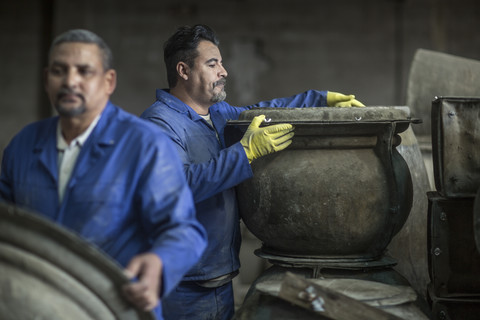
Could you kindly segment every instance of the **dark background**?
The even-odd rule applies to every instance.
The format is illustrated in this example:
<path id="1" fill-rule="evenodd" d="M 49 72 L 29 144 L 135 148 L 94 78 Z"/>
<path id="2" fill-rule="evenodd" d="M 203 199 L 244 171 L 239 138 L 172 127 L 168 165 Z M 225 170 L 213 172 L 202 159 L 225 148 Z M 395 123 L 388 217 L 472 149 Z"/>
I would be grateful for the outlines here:
<path id="1" fill-rule="evenodd" d="M 227 84 L 227 101 L 233 105 L 245 105 L 282 96 L 287 96 L 310 89 L 328 90 L 355 94 L 359 100 L 370 106 L 407 105 L 407 87 L 411 63 L 417 50 L 422 48 L 480 61 L 480 0 L 278 0 L 205 0 L 201 1 L 181 0 L 37 0 L 0 0 L 0 135 L 0 156 L 12 136 L 28 123 L 52 115 L 52 111 L 43 88 L 43 69 L 46 63 L 48 49 L 53 37 L 71 28 L 85 28 L 95 32 L 105 39 L 112 49 L 118 76 L 118 86 L 111 100 L 137 116 L 155 101 L 155 88 L 163 88 L 167 85 L 162 51 L 163 43 L 179 26 L 201 23 L 210 25 L 218 34 L 224 65 L 229 73 Z M 253 256 L 253 250 L 259 247 L 259 241 L 244 229 L 244 238 L 241 255 L 242 265 L 240 276 L 236 278 L 236 299 L 239 304 L 249 285 L 264 266 L 264 261 Z M 421 290 L 426 279 L 426 243 L 422 240 L 418 245 L 420 277 Z M 422 218 L 420 228 L 425 224 L 426 212 L 421 211 L 417 214 Z"/>
<path id="2" fill-rule="evenodd" d="M 164 42 L 180 25 L 202 23 L 210 25 L 219 34 L 221 51 L 229 76 L 227 86 L 227 101 L 234 105 L 244 105 L 281 96 L 287 96 L 309 89 L 329 90 L 356 94 L 357 98 L 368 105 L 404 105 L 410 64 L 417 49 L 421 48 L 438 51 L 473 59 L 480 59 L 480 2 L 476 0 L 309 0 L 211 0 L 197 1 L 165 0 L 161 1 L 143 0 L 78 0 L 12 1 L 0 0 L 0 119 L 0 153 L 14 134 L 27 123 L 52 114 L 43 88 L 42 74 L 48 48 L 53 37 L 71 28 L 87 28 L 101 35 L 112 48 L 118 73 L 118 87 L 112 98 L 113 102 L 138 115 L 155 100 L 155 88 L 167 87 L 162 48 Z"/>

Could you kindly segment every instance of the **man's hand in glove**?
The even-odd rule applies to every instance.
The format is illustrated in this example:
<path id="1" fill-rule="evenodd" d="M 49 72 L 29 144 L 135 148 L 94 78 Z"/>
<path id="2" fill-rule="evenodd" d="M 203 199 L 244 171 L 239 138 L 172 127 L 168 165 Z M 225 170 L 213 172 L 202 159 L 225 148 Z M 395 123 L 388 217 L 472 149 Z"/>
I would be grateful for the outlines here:
<path id="1" fill-rule="evenodd" d="M 290 124 L 278 124 L 264 127 L 260 127 L 261 123 L 265 120 L 265 115 L 259 115 L 252 120 L 252 121 L 240 142 L 245 150 L 248 159 L 250 163 L 255 159 L 268 154 L 282 150 L 289 146 L 294 135 L 293 130 L 293 126 Z"/>
<path id="2" fill-rule="evenodd" d="M 355 95 L 346 95 L 341 93 L 328 91 L 327 94 L 327 105 L 331 107 L 365 107 L 365 105 L 359 101 L 355 99 Z"/>

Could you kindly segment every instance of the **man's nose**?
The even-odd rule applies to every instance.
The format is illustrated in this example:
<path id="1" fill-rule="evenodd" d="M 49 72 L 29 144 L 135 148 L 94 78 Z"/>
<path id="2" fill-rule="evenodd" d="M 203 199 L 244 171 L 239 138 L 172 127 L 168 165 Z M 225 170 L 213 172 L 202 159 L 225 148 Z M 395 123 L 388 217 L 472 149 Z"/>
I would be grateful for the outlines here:
<path id="1" fill-rule="evenodd" d="M 225 78 L 228 76 L 228 73 L 224 66 L 222 65 L 220 69 L 220 76 L 221 76 Z"/>
<path id="2" fill-rule="evenodd" d="M 64 85 L 68 87 L 74 87 L 78 85 L 79 77 L 78 73 L 73 70 L 70 70 L 65 74 L 64 79 Z"/>

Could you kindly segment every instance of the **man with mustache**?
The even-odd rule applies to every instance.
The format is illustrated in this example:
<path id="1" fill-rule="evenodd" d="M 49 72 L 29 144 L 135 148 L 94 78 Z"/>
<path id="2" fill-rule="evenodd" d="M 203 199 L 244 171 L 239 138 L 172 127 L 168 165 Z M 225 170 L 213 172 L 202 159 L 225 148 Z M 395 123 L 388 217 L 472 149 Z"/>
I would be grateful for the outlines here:
<path id="1" fill-rule="evenodd" d="M 45 75 L 45 86 L 48 96 L 59 115 L 29 125 L 14 137 L 4 152 L 0 177 L 0 199 L 33 210 L 67 228 L 74 231 L 115 259 L 124 267 L 127 274 L 137 280 L 124 286 L 124 294 L 135 306 L 144 310 L 154 310 L 158 319 L 162 319 L 159 298 L 169 293 L 199 258 L 206 246 L 205 231 L 195 218 L 194 203 L 177 154 L 170 139 L 156 126 L 124 111 L 110 102 L 109 98 L 116 86 L 116 72 L 112 66 L 112 54 L 104 41 L 94 33 L 84 30 L 71 30 L 57 37 L 51 47 Z"/>
<path id="2" fill-rule="evenodd" d="M 234 312 L 232 280 L 238 273 L 240 240 L 239 218 L 234 187 L 252 176 L 251 161 L 267 154 L 285 149 L 291 143 L 293 127 L 289 124 L 279 124 L 274 126 L 260 127 L 265 116 L 255 117 L 241 141 L 227 148 L 224 139 L 224 129 L 228 119 L 237 120 L 242 111 L 255 107 L 364 106 L 352 96 L 333 92 L 311 90 L 295 96 L 268 101 L 245 107 L 234 107 L 223 101 L 226 97 L 225 86 L 227 75 L 218 46 L 219 42 L 214 32 L 206 25 L 180 27 L 165 43 L 164 53 L 169 89 L 157 90 L 157 101 L 140 115 L 163 128 L 174 142 L 184 164 L 184 170 L 193 193 L 196 206 L 197 218 L 206 228 L 208 236 L 208 246 L 200 261 L 188 273 L 175 291 L 162 301 L 166 319 L 176 320 L 187 319 L 231 319 Z"/>

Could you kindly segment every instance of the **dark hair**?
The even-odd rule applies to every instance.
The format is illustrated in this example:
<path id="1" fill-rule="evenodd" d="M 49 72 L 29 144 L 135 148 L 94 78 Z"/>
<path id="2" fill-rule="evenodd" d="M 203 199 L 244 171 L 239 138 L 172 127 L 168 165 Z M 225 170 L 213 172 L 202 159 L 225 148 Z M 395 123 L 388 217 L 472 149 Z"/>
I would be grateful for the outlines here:
<path id="1" fill-rule="evenodd" d="M 113 68 L 113 56 L 111 50 L 101 37 L 90 31 L 81 29 L 74 29 L 65 32 L 56 37 L 53 41 L 49 51 L 49 57 L 50 57 L 54 47 L 63 43 L 76 42 L 96 44 L 102 52 L 102 63 L 104 70 L 108 70 Z"/>
<path id="2" fill-rule="evenodd" d="M 164 43 L 164 59 L 166 67 L 168 84 L 171 89 L 177 85 L 177 76 L 176 65 L 181 61 L 186 63 L 189 67 L 193 68 L 195 59 L 198 55 L 197 47 L 200 41 L 206 40 L 211 42 L 217 46 L 219 45 L 219 41 L 214 31 L 206 25 L 198 24 L 192 27 L 188 26 L 184 26 L 177 29 L 177 31 Z"/>

